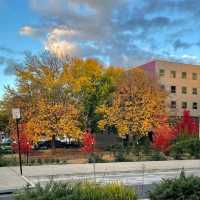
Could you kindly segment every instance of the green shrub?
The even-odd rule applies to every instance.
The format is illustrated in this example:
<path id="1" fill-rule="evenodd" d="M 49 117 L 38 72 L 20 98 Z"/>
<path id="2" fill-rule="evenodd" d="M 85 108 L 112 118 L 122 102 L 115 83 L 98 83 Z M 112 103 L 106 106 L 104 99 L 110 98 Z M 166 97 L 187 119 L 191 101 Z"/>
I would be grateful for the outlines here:
<path id="1" fill-rule="evenodd" d="M 150 156 L 150 160 L 156 161 L 160 161 L 167 160 L 167 159 L 164 153 L 157 151 L 152 151 Z"/>
<path id="2" fill-rule="evenodd" d="M 123 162 L 128 161 L 126 157 L 126 152 L 122 150 L 121 151 L 117 151 L 114 155 L 115 155 L 115 161 L 118 162 Z"/>
<path id="3" fill-rule="evenodd" d="M 172 146 L 170 151 L 170 155 L 176 159 L 189 159 L 194 158 L 199 159 L 200 157 L 200 140 L 197 138 L 190 138 L 183 140 L 179 140 L 175 143 Z"/>
<path id="4" fill-rule="evenodd" d="M 93 154 L 90 154 L 88 159 L 88 163 L 101 163 L 105 162 L 102 158 L 102 156 L 96 153 L 91 153 Z"/>
<path id="5" fill-rule="evenodd" d="M 5 160 L 1 155 L 0 158 L 0 167 L 7 166 L 8 164 L 7 160 Z"/>
<path id="6" fill-rule="evenodd" d="M 200 198 L 200 177 L 196 177 L 192 176 L 188 177 L 185 177 L 184 172 L 182 172 L 179 178 L 171 179 L 167 179 L 163 180 L 160 184 L 156 185 L 156 186 L 149 194 L 149 196 L 150 200 L 199 200 Z"/>
<path id="7" fill-rule="evenodd" d="M 37 159 L 38 164 L 42 165 L 40 164 L 42 164 L 42 159 L 40 158 Z"/>
<path id="8" fill-rule="evenodd" d="M 35 159 L 31 159 L 30 162 L 31 165 L 34 165 L 35 163 Z"/>
<path id="9" fill-rule="evenodd" d="M 35 188 L 31 190 L 27 188 L 14 194 L 14 199 L 17 200 L 107 200 L 137 200 L 137 196 L 135 192 L 132 188 L 125 186 L 122 185 L 118 183 L 112 183 L 103 185 L 92 183 L 87 182 L 81 183 L 60 183 L 50 182 L 44 187 L 38 184 Z"/>
<path id="10" fill-rule="evenodd" d="M 49 159 L 47 158 L 45 158 L 44 161 L 45 164 L 48 164 L 49 163 Z"/>

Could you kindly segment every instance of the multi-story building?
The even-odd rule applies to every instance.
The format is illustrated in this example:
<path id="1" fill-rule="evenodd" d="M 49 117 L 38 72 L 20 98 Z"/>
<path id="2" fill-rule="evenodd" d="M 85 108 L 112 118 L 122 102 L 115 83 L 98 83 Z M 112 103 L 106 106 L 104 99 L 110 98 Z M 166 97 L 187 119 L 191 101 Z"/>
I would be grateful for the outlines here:
<path id="1" fill-rule="evenodd" d="M 184 110 L 189 110 L 192 117 L 199 118 L 200 116 L 200 65 L 185 64 L 166 61 L 156 60 L 145 64 L 141 66 L 150 75 L 157 79 L 161 85 L 161 87 L 169 93 L 169 97 L 167 99 L 167 103 L 169 110 L 169 115 L 175 117 L 181 117 Z"/>

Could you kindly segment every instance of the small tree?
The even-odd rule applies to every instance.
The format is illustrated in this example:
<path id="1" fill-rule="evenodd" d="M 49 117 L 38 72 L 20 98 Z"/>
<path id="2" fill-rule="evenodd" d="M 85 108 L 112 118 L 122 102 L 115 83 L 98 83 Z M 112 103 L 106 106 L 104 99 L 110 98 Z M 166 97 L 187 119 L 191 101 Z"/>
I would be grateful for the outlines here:
<path id="1" fill-rule="evenodd" d="M 160 126 L 154 129 L 153 141 L 152 146 L 156 149 L 160 151 L 164 152 L 168 151 L 170 146 L 172 142 L 176 137 L 176 136 L 173 129 L 168 123 L 167 117 L 163 117 L 163 119 L 161 119 L 163 122 Z"/>
<path id="2" fill-rule="evenodd" d="M 196 121 L 192 118 L 191 117 L 189 111 L 185 111 L 184 110 L 182 119 L 175 124 L 174 126 L 170 126 L 166 117 L 162 119 L 161 118 L 162 123 L 161 125 L 154 129 L 153 146 L 154 148 L 164 152 L 168 151 L 173 143 L 175 143 L 180 140 L 184 140 L 193 137 L 197 137 L 198 135 L 198 125 Z"/>
<path id="3" fill-rule="evenodd" d="M 93 163 L 92 161 L 93 165 L 93 167 L 94 177 L 96 181 L 95 163 L 95 159 L 94 154 L 93 156 L 96 141 L 90 130 L 87 129 L 83 136 L 83 148 L 82 146 L 81 150 L 86 153 L 90 156 L 92 157 Z"/>
<path id="4" fill-rule="evenodd" d="M 28 135 L 26 131 L 26 124 L 20 124 L 19 131 L 19 139 L 20 149 L 22 154 L 26 155 L 27 159 L 27 165 L 28 163 L 28 157 L 31 150 L 31 139 Z M 12 138 L 17 142 L 12 144 L 12 149 L 14 152 L 18 152 L 19 150 L 18 146 L 17 135 L 16 131 L 15 130 L 12 134 Z"/>
<path id="5" fill-rule="evenodd" d="M 175 126 L 174 132 L 175 130 L 175 135 L 179 137 L 194 137 L 198 136 L 198 126 L 197 121 L 190 116 L 190 112 L 186 110 L 183 112 L 183 116 L 182 119 L 178 122 L 177 123 Z"/>

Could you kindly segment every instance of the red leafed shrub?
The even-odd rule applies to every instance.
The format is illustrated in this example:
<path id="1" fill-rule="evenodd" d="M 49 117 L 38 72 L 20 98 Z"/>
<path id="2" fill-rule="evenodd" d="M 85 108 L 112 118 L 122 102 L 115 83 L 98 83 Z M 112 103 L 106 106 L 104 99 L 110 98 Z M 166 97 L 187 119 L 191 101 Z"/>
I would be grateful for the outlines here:
<path id="1" fill-rule="evenodd" d="M 194 120 L 196 119 L 191 118 L 190 113 L 189 111 L 184 111 L 182 120 L 175 125 L 175 133 L 177 136 L 182 134 L 188 136 L 197 136 L 198 134 L 198 129 L 199 129 L 197 121 Z"/>
<path id="2" fill-rule="evenodd" d="M 189 111 L 184 111 L 183 116 L 183 118 L 173 126 L 170 126 L 167 121 L 168 121 L 167 118 L 160 119 L 163 121 L 162 126 L 160 126 L 154 129 L 153 144 L 152 144 L 154 148 L 163 152 L 164 152 L 168 151 L 173 141 L 178 137 L 183 136 L 190 137 L 197 136 L 198 134 L 198 124 L 194 119 L 190 117 L 190 115 Z"/>
<path id="3" fill-rule="evenodd" d="M 30 152 L 31 148 L 31 144 L 25 132 L 26 126 L 25 124 L 20 124 L 19 127 L 19 136 L 20 146 L 21 152 L 22 154 L 26 154 Z M 12 135 L 13 139 L 17 142 L 12 144 L 12 148 L 14 152 L 18 152 L 18 145 L 17 132 L 15 131 Z"/>
<path id="4" fill-rule="evenodd" d="M 86 153 L 90 153 L 94 152 L 94 146 L 96 142 L 94 137 L 90 131 L 86 131 L 84 134 L 83 139 L 83 148 L 82 146 L 81 150 Z"/>
<path id="5" fill-rule="evenodd" d="M 166 122 L 161 126 L 157 127 L 154 131 L 153 142 L 153 144 L 152 144 L 154 148 L 160 151 L 165 152 L 168 150 L 171 144 L 171 143 L 176 137 L 174 133 L 174 131 L 172 127 L 171 128 L 167 122 Z"/>

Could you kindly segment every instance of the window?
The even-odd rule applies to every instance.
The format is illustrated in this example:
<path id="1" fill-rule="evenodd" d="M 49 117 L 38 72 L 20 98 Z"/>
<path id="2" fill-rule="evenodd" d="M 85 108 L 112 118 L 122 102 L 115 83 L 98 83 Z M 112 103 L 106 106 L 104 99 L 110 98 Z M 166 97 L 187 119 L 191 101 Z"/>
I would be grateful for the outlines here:
<path id="1" fill-rule="evenodd" d="M 197 80 L 197 73 L 192 73 L 192 78 L 193 80 Z"/>
<path id="2" fill-rule="evenodd" d="M 182 72 L 182 79 L 186 79 L 187 77 L 187 73 L 186 72 Z"/>
<path id="3" fill-rule="evenodd" d="M 159 74 L 159 76 L 164 76 L 165 74 L 165 70 L 164 69 L 160 69 Z"/>
<path id="4" fill-rule="evenodd" d="M 176 93 L 176 86 L 171 86 L 171 93 Z"/>
<path id="5" fill-rule="evenodd" d="M 187 94 L 187 87 L 182 87 L 182 94 Z"/>
<path id="6" fill-rule="evenodd" d="M 176 71 L 171 71 L 171 76 L 172 78 L 176 78 Z"/>
<path id="7" fill-rule="evenodd" d="M 193 102 L 192 108 L 196 110 L 198 106 L 196 102 Z"/>
<path id="8" fill-rule="evenodd" d="M 182 102 L 182 108 L 185 109 L 187 108 L 187 102 Z"/>
<path id="9" fill-rule="evenodd" d="M 192 93 L 193 95 L 197 95 L 197 88 L 192 88 Z"/>
<path id="10" fill-rule="evenodd" d="M 176 101 L 171 101 L 171 108 L 176 108 Z"/>

